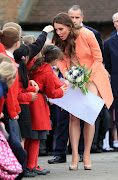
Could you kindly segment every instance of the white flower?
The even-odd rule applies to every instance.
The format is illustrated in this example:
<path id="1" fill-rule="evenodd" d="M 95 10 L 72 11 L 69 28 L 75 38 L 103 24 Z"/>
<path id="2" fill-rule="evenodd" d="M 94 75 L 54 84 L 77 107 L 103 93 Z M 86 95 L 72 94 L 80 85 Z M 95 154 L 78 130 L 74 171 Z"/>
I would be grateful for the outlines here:
<path id="1" fill-rule="evenodd" d="M 68 75 L 68 80 L 71 82 L 73 82 L 73 76 L 72 75 Z"/>
<path id="2" fill-rule="evenodd" d="M 76 66 L 72 66 L 71 69 L 73 72 L 77 67 Z"/>
<path id="3" fill-rule="evenodd" d="M 76 82 L 81 82 L 83 80 L 83 76 L 79 76 L 76 78 Z"/>
<path id="4" fill-rule="evenodd" d="M 77 76 L 78 72 L 78 70 L 74 70 L 73 72 L 73 76 Z"/>

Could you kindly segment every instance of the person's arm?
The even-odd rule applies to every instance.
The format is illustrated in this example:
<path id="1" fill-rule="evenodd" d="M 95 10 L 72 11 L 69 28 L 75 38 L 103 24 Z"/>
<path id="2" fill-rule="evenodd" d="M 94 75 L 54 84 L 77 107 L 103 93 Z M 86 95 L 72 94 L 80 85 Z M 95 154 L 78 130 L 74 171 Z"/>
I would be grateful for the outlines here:
<path id="1" fill-rule="evenodd" d="M 15 105 L 13 93 L 11 87 L 8 89 L 7 98 L 6 97 L 5 102 L 7 109 L 9 116 L 10 114 L 11 119 L 12 119 L 18 116 L 18 114 L 16 110 Z"/>
<path id="2" fill-rule="evenodd" d="M 92 68 L 92 74 L 90 78 L 89 77 L 89 81 L 92 81 L 94 75 L 98 69 L 101 65 L 103 60 L 101 51 L 98 43 L 96 39 L 94 34 L 93 33 L 93 32 L 90 33 L 88 33 L 90 34 L 86 36 L 87 42 L 90 48 L 92 56 L 92 60 L 93 62 L 90 68 L 89 69 L 90 72 Z"/>
<path id="3" fill-rule="evenodd" d="M 106 70 L 110 73 L 108 74 L 111 74 L 111 63 L 109 51 L 109 47 L 107 42 L 105 40 L 104 45 L 104 61 Z"/>
<path id="4" fill-rule="evenodd" d="M 33 43 L 29 45 L 28 46 L 30 50 L 29 62 L 32 58 L 33 58 L 40 52 L 43 47 L 47 37 L 47 34 L 53 30 L 53 27 L 50 25 L 49 25 L 45 27 L 42 32 L 38 37 L 36 41 Z"/>
<path id="5" fill-rule="evenodd" d="M 3 94 L 3 88 L 1 84 L 0 89 L 0 100 Z"/>
<path id="6" fill-rule="evenodd" d="M 57 62 L 59 69 L 65 79 L 65 73 L 67 70 L 67 65 L 64 59 L 62 60 Z M 70 61 L 69 58 L 68 61 Z M 66 57 L 66 59 L 67 59 L 67 58 Z"/>
<path id="7" fill-rule="evenodd" d="M 100 33 L 97 31 L 95 34 L 95 36 L 97 40 L 101 50 L 102 54 L 103 57 L 103 46 Z"/>
<path id="8" fill-rule="evenodd" d="M 67 86 L 67 84 L 66 83 L 61 81 L 58 76 L 54 73 L 53 75 L 55 84 L 55 89 L 57 89 L 64 85 L 65 85 L 66 88 Z"/>
<path id="9" fill-rule="evenodd" d="M 20 92 L 18 95 L 18 101 L 21 102 L 31 102 L 32 100 L 32 94 L 29 92 L 24 92 L 26 93 Z"/>
<path id="10" fill-rule="evenodd" d="M 59 77 L 57 81 L 56 82 L 56 86 L 55 84 L 55 80 L 53 74 L 53 72 L 48 72 L 45 77 L 44 79 L 43 77 L 43 79 L 45 86 L 45 94 L 46 94 L 48 98 L 53 98 L 51 99 L 57 98 L 61 98 L 63 95 L 64 94 L 62 88 L 61 90 L 61 85 L 64 85 L 64 83 L 60 84 L 60 80 Z M 59 84 L 60 88 L 59 86 L 56 90 L 57 84 L 58 82 Z"/>
<path id="11" fill-rule="evenodd" d="M 23 85 L 21 81 L 19 81 L 18 95 L 18 98 L 17 98 L 19 102 L 19 103 L 24 102 L 31 102 L 32 100 L 32 96 L 31 92 L 35 92 L 36 90 L 36 88 L 35 87 L 30 85 L 30 82 L 28 82 L 28 86 L 25 90 L 23 87 Z"/>

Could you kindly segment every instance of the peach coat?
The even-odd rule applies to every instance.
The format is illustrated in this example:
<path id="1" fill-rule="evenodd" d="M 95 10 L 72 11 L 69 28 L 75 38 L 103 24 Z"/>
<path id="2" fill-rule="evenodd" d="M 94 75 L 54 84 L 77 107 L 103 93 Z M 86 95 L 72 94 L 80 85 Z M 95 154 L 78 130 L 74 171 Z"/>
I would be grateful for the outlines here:
<path id="1" fill-rule="evenodd" d="M 113 97 L 110 82 L 108 76 L 108 74 L 103 65 L 102 62 L 103 61 L 101 51 L 99 47 L 99 45 L 92 31 L 91 31 L 84 27 L 83 26 L 80 30 L 80 31 L 79 35 L 75 41 L 75 48 L 76 54 L 78 61 L 78 62 L 82 67 L 85 63 L 86 68 L 90 71 L 92 68 L 92 75 L 89 79 L 89 81 L 93 81 L 96 85 L 101 96 L 105 101 L 105 103 L 108 109 L 111 105 L 113 101 Z M 69 69 L 70 63 L 70 58 L 68 58 L 65 54 L 62 61 L 58 61 L 58 65 L 60 70 L 64 77 L 65 77 L 66 68 L 67 69 Z"/>

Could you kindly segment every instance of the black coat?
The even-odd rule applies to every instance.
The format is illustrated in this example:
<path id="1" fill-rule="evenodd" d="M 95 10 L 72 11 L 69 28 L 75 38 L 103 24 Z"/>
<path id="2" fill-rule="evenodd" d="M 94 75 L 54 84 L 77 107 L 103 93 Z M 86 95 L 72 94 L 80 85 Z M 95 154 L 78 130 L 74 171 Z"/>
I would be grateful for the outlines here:
<path id="1" fill-rule="evenodd" d="M 111 76 L 111 85 L 114 97 L 118 97 L 118 38 L 117 34 L 114 34 L 113 36 L 106 40 L 105 39 L 104 46 L 104 57 L 105 67 Z"/>
<path id="2" fill-rule="evenodd" d="M 29 47 L 30 51 L 29 61 L 33 58 L 40 52 L 43 47 L 47 37 L 47 33 L 43 31 L 42 32 L 41 34 L 40 34 L 35 42 L 27 46 Z"/>

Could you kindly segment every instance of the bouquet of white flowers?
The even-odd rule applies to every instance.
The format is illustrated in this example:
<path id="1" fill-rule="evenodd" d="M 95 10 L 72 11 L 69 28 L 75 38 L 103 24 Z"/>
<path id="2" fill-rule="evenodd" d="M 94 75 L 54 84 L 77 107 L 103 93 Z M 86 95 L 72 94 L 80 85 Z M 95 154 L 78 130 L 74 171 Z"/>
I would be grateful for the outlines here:
<path id="1" fill-rule="evenodd" d="M 88 79 L 90 78 L 92 71 L 91 69 L 90 74 L 87 68 L 86 68 L 84 64 L 83 68 L 79 63 L 77 66 L 70 66 L 70 70 L 66 71 L 65 75 L 66 79 L 70 81 L 73 85 L 72 89 L 73 87 L 73 89 L 78 86 L 81 90 L 82 92 L 82 93 L 86 95 L 86 94 L 88 91 L 88 90 L 85 85 L 85 83 L 90 83 L 90 81 Z"/>

